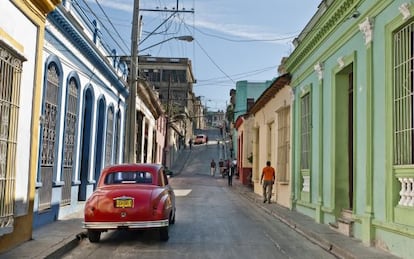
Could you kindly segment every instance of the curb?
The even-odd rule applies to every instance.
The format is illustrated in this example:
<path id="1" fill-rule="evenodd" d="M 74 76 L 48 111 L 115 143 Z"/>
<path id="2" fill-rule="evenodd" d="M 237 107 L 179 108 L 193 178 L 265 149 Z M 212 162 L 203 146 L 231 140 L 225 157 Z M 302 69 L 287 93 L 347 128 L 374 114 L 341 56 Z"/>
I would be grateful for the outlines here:
<path id="1" fill-rule="evenodd" d="M 295 231 L 300 234 L 313 243 L 319 246 L 323 249 L 340 258 L 356 258 L 353 255 L 341 248 L 335 245 L 328 240 L 322 238 L 318 235 L 299 226 L 293 221 L 288 219 L 281 216 L 275 211 L 262 205 L 256 198 L 240 190 L 239 189 L 239 193 L 241 193 L 244 198 L 250 200 L 253 204 L 262 209 L 267 213 L 271 215 Z"/>

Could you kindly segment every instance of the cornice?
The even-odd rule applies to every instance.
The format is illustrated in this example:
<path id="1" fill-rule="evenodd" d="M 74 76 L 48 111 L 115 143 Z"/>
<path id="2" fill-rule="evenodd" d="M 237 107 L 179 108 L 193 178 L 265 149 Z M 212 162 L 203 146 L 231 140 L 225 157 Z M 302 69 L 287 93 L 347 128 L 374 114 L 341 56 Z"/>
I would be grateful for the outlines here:
<path id="1" fill-rule="evenodd" d="M 25 2 L 30 2 L 35 6 L 36 6 L 38 10 L 44 14 L 47 14 L 55 9 L 61 2 L 61 0 L 22 0 Z"/>
<path id="2" fill-rule="evenodd" d="M 361 0 L 345 0 L 341 1 L 334 1 L 332 5 L 327 10 L 326 14 L 322 15 L 316 23 L 312 27 L 308 28 L 309 32 L 307 34 L 299 44 L 287 60 L 286 65 L 288 71 L 294 71 L 299 64 L 309 56 L 329 35 L 336 27 L 348 17 L 350 13 L 354 10 Z"/>
<path id="3" fill-rule="evenodd" d="M 158 119 L 164 112 L 163 108 L 159 100 L 155 95 L 152 89 L 151 90 L 147 82 L 147 81 L 140 79 L 138 82 L 137 96 L 139 96 L 143 102 L 148 108 L 155 119 Z"/>
<path id="4" fill-rule="evenodd" d="M 36 24 L 43 23 L 45 22 L 47 14 L 53 11 L 61 2 L 61 0 L 11 0 L 14 4 L 30 17 Z"/>

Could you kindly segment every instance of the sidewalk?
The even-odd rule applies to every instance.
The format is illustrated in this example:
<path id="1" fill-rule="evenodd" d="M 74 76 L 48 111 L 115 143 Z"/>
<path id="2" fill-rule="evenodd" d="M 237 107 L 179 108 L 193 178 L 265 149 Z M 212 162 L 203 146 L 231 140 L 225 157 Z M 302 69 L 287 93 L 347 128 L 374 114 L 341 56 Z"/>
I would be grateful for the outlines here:
<path id="1" fill-rule="evenodd" d="M 297 212 L 289 210 L 276 204 L 266 204 L 262 203 L 262 198 L 248 187 L 242 185 L 239 179 L 234 178 L 233 181 L 233 191 L 238 192 L 242 198 L 265 211 L 290 227 L 316 244 L 329 251 L 340 258 L 376 258 L 380 259 L 389 258 L 398 258 L 380 250 L 372 247 L 366 247 L 359 241 L 355 239 L 347 237 L 331 229 L 326 225 L 317 223 L 311 218 Z M 24 243 L 9 251 L 0 255 L 0 259 L 29 258 L 59 258 L 65 253 L 76 247 L 86 235 L 85 231 L 82 229 L 83 211 L 81 211 L 63 219 L 34 230 L 33 235 L 33 239 Z M 173 168 L 178 175 L 185 165 L 191 150 L 184 150 L 177 159 Z"/>
<path id="2" fill-rule="evenodd" d="M 7 252 L 0 255 L 0 259 L 34 258 L 38 259 L 43 258 L 59 258 L 64 254 L 77 246 L 82 239 L 86 237 L 86 233 L 84 229 L 82 229 L 83 215 L 83 211 L 81 211 L 76 213 L 72 214 L 65 218 L 43 226 L 33 231 L 32 240 L 26 242 Z"/>
<path id="3" fill-rule="evenodd" d="M 349 258 L 362 259 L 373 258 L 377 259 L 394 258 L 400 258 L 373 247 L 367 247 L 359 240 L 345 236 L 333 230 L 328 225 L 316 223 L 314 219 L 302 214 L 288 209 L 274 203 L 269 204 L 263 203 L 263 198 L 259 195 L 253 192 L 249 187 L 242 185 L 238 179 L 233 179 L 233 187 L 236 187 L 235 191 L 240 193 L 240 196 L 264 210 L 278 220 L 284 223 L 309 240 L 340 258 Z"/>

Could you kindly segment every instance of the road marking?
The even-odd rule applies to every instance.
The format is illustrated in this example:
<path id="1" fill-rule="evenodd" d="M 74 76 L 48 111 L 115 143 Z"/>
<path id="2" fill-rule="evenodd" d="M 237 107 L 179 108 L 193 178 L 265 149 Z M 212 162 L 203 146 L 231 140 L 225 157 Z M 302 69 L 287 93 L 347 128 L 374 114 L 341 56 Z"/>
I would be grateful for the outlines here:
<path id="1" fill-rule="evenodd" d="M 191 193 L 192 189 L 174 189 L 175 196 L 181 197 L 186 196 L 190 193 Z"/>

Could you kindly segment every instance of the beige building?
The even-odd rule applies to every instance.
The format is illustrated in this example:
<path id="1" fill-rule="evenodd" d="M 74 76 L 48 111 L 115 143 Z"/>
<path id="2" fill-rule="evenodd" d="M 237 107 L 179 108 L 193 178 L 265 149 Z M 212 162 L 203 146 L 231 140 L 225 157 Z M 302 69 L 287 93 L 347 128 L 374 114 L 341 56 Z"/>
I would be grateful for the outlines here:
<path id="1" fill-rule="evenodd" d="M 292 92 L 289 84 L 291 78 L 289 74 L 284 74 L 274 80 L 272 84 L 268 87 L 249 110 L 245 117 L 242 127 L 238 127 L 239 143 L 243 144 L 239 148 L 239 154 L 242 154 L 242 165 L 250 165 L 252 174 L 251 179 L 255 193 L 262 195 L 262 187 L 260 183 L 261 172 L 267 161 L 270 161 L 272 166 L 276 168 L 276 181 L 273 190 L 272 201 L 286 207 L 290 207 L 290 199 L 291 189 L 290 174 L 291 119 Z M 249 174 L 246 179 L 249 180 Z"/>

